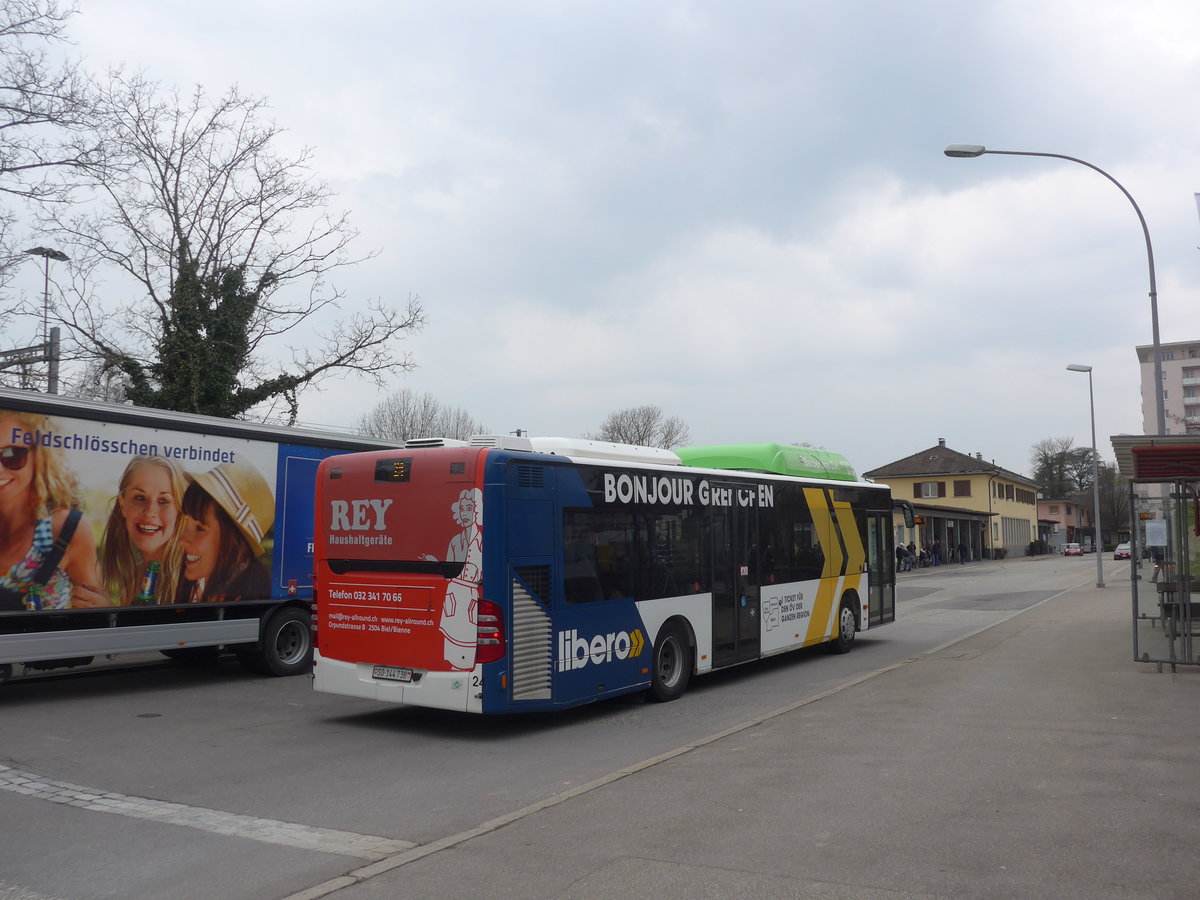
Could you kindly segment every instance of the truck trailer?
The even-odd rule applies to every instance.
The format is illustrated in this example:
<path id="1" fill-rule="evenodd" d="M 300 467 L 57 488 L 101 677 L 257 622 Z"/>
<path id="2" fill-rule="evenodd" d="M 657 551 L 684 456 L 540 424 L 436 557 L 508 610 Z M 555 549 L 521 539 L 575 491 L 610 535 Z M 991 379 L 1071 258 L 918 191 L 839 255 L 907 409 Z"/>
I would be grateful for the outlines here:
<path id="1" fill-rule="evenodd" d="M 396 444 L 355 435 L 237 421 L 0 388 L 0 681 L 9 679 L 18 665 L 29 671 L 82 665 L 100 657 L 156 651 L 178 658 L 205 658 L 231 648 L 250 669 L 281 676 L 310 671 L 315 473 L 322 459 L 340 453 L 393 448 Z"/>

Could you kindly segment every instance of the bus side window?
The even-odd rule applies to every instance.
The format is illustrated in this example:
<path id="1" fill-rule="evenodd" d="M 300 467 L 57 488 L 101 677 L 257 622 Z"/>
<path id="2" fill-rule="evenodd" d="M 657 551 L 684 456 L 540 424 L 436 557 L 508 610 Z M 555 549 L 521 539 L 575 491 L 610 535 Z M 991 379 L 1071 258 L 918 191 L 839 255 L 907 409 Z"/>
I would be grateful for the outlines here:
<path id="1" fill-rule="evenodd" d="M 563 570 L 564 598 L 567 603 L 580 603 L 593 602 L 603 598 L 598 569 L 597 538 L 589 526 L 585 523 L 568 526 L 565 533 L 566 538 L 563 551 Z"/>
<path id="2" fill-rule="evenodd" d="M 649 560 L 648 577 L 639 586 L 639 599 L 653 599 L 691 594 L 708 590 L 710 577 L 702 540 L 703 531 L 702 524 L 703 510 L 683 507 L 649 516 L 644 530 L 637 533 L 645 535 L 645 558 Z"/>
<path id="3" fill-rule="evenodd" d="M 563 571 L 564 599 L 569 605 L 632 596 L 633 578 L 631 555 L 632 516 L 627 513 L 600 512 L 588 509 L 564 509 L 564 548 Z"/>

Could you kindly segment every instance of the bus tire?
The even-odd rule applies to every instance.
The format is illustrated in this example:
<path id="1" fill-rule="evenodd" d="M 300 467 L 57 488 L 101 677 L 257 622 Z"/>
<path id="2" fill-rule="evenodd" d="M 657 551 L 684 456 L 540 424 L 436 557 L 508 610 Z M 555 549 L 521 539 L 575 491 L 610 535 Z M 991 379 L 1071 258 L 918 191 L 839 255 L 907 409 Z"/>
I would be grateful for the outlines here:
<path id="1" fill-rule="evenodd" d="M 852 648 L 855 640 L 857 629 L 857 622 L 853 600 L 848 597 L 843 599 L 839 608 L 838 619 L 838 634 L 827 646 L 830 653 L 841 654 L 848 653 Z"/>
<path id="2" fill-rule="evenodd" d="M 300 674 L 311 670 L 313 653 L 310 616 L 307 611 L 296 607 L 286 607 L 271 614 L 262 629 L 260 645 L 253 653 L 241 655 L 242 660 L 252 669 L 263 674 L 282 677 Z"/>
<path id="3" fill-rule="evenodd" d="M 692 672 L 692 652 L 686 629 L 677 622 L 672 622 L 665 625 L 659 635 L 653 651 L 651 686 L 649 690 L 649 698 L 657 702 L 668 702 L 679 698 L 686 691 Z"/>

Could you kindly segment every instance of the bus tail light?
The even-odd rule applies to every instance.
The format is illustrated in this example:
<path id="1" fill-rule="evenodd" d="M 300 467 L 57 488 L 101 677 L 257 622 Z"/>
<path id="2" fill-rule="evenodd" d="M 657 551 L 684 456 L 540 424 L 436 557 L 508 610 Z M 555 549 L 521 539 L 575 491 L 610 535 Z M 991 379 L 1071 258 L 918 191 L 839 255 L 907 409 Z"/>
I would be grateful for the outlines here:
<path id="1" fill-rule="evenodd" d="M 506 651 L 502 611 L 498 605 L 490 601 L 479 600 L 477 610 L 477 640 L 476 663 L 489 663 L 502 659 Z"/>

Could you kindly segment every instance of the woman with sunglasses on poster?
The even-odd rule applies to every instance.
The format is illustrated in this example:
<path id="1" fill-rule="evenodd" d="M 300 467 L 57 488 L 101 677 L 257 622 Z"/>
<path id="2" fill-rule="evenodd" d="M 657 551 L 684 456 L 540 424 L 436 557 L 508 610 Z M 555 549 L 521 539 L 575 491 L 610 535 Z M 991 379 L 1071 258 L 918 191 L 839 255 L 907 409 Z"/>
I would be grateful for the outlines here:
<path id="1" fill-rule="evenodd" d="M 19 441 L 21 434 L 49 433 L 52 429 L 47 417 L 34 414 L 0 411 L 0 612 L 98 607 L 112 605 L 106 594 L 95 587 L 99 584 L 95 539 L 79 508 L 76 478 L 65 465 L 58 450 L 45 447 L 33 447 Z"/>

